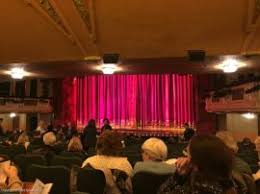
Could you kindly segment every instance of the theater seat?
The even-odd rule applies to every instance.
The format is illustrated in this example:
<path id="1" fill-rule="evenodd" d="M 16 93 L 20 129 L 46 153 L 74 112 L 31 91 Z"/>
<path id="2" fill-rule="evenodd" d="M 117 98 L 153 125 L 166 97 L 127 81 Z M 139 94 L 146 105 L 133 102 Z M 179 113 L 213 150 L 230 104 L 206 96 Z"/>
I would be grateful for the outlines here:
<path id="1" fill-rule="evenodd" d="M 28 180 L 28 181 L 33 182 L 37 179 L 36 178 L 40 179 L 43 183 L 53 183 L 53 186 L 51 190 L 50 194 L 70 194 L 70 170 L 67 168 L 63 166 L 50 166 L 36 165 L 34 164 L 27 168 Z"/>
<path id="2" fill-rule="evenodd" d="M 71 157 L 79 157 L 83 160 L 85 160 L 88 156 L 88 155 L 81 152 L 73 152 L 65 151 L 59 154 L 60 156 Z"/>
<path id="3" fill-rule="evenodd" d="M 105 177 L 102 171 L 101 170 L 97 170 L 90 167 L 85 167 L 81 169 L 80 169 L 77 176 L 77 190 L 81 192 L 84 192 L 94 194 L 103 194 L 106 183 Z"/>
<path id="4" fill-rule="evenodd" d="M 162 183 L 164 183 L 172 174 L 159 175 L 157 174 L 146 172 L 140 172 L 136 174 L 135 174 L 132 180 L 134 194 L 156 194 L 158 190 Z"/>
<path id="5" fill-rule="evenodd" d="M 46 165 L 47 165 L 47 161 L 46 160 L 42 155 L 32 154 L 29 155 L 23 154 L 19 155 L 17 155 L 14 159 L 14 163 L 18 166 L 21 173 L 21 178 L 23 181 L 27 181 L 27 177 L 26 172 L 28 167 L 33 164 Z"/>
<path id="6" fill-rule="evenodd" d="M 59 156 L 55 156 L 51 161 L 51 163 L 49 163 L 53 166 L 58 166 L 56 165 L 60 166 L 58 165 L 64 166 L 68 168 L 70 168 L 74 166 L 81 166 L 83 161 L 82 160 L 81 158 L 77 157 L 69 157 Z"/>
<path id="7" fill-rule="evenodd" d="M 11 158 L 9 159 L 13 159 L 16 155 L 21 154 L 25 154 L 26 152 L 25 147 L 22 145 L 11 145 L 9 146 L 0 146 L 0 154 L 8 155 Z"/>

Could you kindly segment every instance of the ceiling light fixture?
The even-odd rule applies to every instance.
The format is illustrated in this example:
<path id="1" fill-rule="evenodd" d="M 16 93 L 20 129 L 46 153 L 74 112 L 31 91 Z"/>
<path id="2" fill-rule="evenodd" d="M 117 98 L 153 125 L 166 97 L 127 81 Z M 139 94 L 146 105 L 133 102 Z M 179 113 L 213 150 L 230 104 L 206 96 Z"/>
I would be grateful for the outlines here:
<path id="1" fill-rule="evenodd" d="M 243 116 L 243 117 L 247 119 L 253 119 L 257 116 L 253 113 L 245 113 L 241 115 Z"/>
<path id="2" fill-rule="evenodd" d="M 112 64 L 106 63 L 108 64 L 103 64 L 101 68 L 101 69 L 104 75 L 105 74 L 109 74 L 107 75 L 112 74 L 116 71 L 117 68 L 117 65 L 116 64 Z"/>
<path id="3" fill-rule="evenodd" d="M 10 113 L 9 117 L 10 115 L 10 118 L 12 118 L 16 117 L 16 113 Z"/>
<path id="4" fill-rule="evenodd" d="M 24 75 L 25 77 L 25 72 L 23 68 L 14 67 L 16 68 L 12 68 L 10 72 L 11 77 L 14 79 L 23 79 Z"/>
<path id="5" fill-rule="evenodd" d="M 239 63 L 241 62 L 239 62 L 235 59 L 229 58 L 231 59 L 226 59 L 220 66 L 222 70 L 226 73 L 232 73 L 236 72 L 239 67 Z"/>

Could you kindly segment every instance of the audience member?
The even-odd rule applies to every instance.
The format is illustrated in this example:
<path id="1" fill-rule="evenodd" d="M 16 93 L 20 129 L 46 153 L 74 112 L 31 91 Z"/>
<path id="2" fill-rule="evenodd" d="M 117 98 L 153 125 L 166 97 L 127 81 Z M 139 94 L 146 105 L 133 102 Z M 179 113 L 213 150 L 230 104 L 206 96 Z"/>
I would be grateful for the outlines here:
<path id="1" fill-rule="evenodd" d="M 3 121 L 3 118 L 0 118 L 0 136 L 3 136 L 4 134 L 4 130 L 2 125 Z"/>
<path id="2" fill-rule="evenodd" d="M 64 130 L 64 134 L 65 134 L 67 140 L 71 139 L 73 136 L 77 134 L 77 130 L 75 126 L 70 122 L 68 122 L 64 129 L 62 130 Z"/>
<path id="3" fill-rule="evenodd" d="M 195 134 L 195 130 L 190 127 L 188 123 L 185 123 L 183 127 L 184 127 L 185 131 L 184 132 L 184 137 L 185 141 L 189 141 L 194 135 Z"/>
<path id="4" fill-rule="evenodd" d="M 255 141 L 256 150 L 258 153 L 258 157 L 260 162 L 260 136 L 258 136 Z"/>
<path id="5" fill-rule="evenodd" d="M 216 136 L 222 140 L 226 145 L 235 155 L 234 166 L 234 170 L 240 173 L 245 173 L 251 175 L 252 173 L 252 172 L 249 165 L 244 161 L 236 155 L 238 151 L 238 148 L 237 143 L 231 133 L 227 131 L 220 131 L 216 133 Z"/>
<path id="6" fill-rule="evenodd" d="M 26 132 L 22 132 L 24 133 L 20 134 L 16 143 L 20 145 L 24 145 L 25 149 L 27 150 L 28 147 L 30 143 L 29 140 L 29 138 Z"/>
<path id="7" fill-rule="evenodd" d="M 22 183 L 19 177 L 18 176 L 18 171 L 16 167 L 10 165 L 10 161 L 6 161 L 5 159 L 0 157 L 0 190 L 18 191 L 22 189 Z"/>
<path id="8" fill-rule="evenodd" d="M 102 133 L 107 130 L 110 130 L 111 132 L 112 128 L 110 125 L 110 123 L 109 119 L 105 118 L 103 121 L 103 125 L 101 129 L 101 133 Z"/>
<path id="9" fill-rule="evenodd" d="M 164 162 L 167 158 L 168 151 L 167 147 L 163 141 L 157 138 L 150 138 L 144 142 L 141 148 L 143 162 L 137 162 L 135 165 L 134 170 L 134 174 L 144 171 L 145 172 L 151 172 L 157 174 L 167 174 L 174 173 L 175 169 L 173 165 L 170 165 Z"/>
<path id="10" fill-rule="evenodd" d="M 35 131 L 39 132 L 42 136 L 46 131 L 46 126 L 44 121 L 40 120 L 37 127 Z"/>
<path id="11" fill-rule="evenodd" d="M 85 150 L 88 150 L 90 148 L 94 148 L 96 146 L 97 136 L 96 138 L 97 134 L 97 131 L 96 124 L 94 119 L 90 119 L 87 126 L 85 128 L 82 135 L 82 139 L 83 145 Z"/>
<path id="12" fill-rule="evenodd" d="M 79 137 L 74 136 L 74 137 L 71 138 L 68 145 L 68 151 L 73 152 L 79 152 L 83 151 L 83 146 L 79 138 Z"/>
<path id="13" fill-rule="evenodd" d="M 232 152 L 219 138 L 210 135 L 204 136 L 195 136 L 191 139 L 188 150 L 189 156 L 188 158 L 183 158 L 178 160 L 176 164 L 177 169 L 175 174 L 166 181 L 159 189 L 158 194 L 164 194 L 162 193 L 173 194 L 230 194 L 236 194 L 231 177 L 233 165 L 234 156 Z"/>
<path id="14" fill-rule="evenodd" d="M 132 170 L 133 170 L 131 165 L 128 161 L 127 158 L 120 157 L 119 155 L 122 149 L 121 139 L 119 135 L 115 132 L 111 131 L 104 131 L 99 138 L 98 138 L 96 147 L 97 151 L 97 155 L 87 158 L 83 163 L 82 167 L 88 166 L 88 165 L 96 169 L 102 170 L 104 172 L 106 179 L 106 193 L 110 194 L 119 193 L 120 193 L 119 190 L 116 179 L 113 169 L 115 169 L 125 173 L 128 177 L 125 181 L 126 187 L 126 191 L 127 189 L 130 193 L 132 190 L 131 181 L 130 177 L 132 176 Z"/>
<path id="15" fill-rule="evenodd" d="M 59 144 L 57 144 L 56 137 L 54 133 L 53 132 L 49 132 L 45 134 L 44 133 L 43 140 L 44 145 L 40 148 L 33 151 L 33 153 L 42 154 L 46 157 L 47 161 L 50 162 L 51 160 L 55 155 L 60 153 L 63 149 L 63 147 Z"/>

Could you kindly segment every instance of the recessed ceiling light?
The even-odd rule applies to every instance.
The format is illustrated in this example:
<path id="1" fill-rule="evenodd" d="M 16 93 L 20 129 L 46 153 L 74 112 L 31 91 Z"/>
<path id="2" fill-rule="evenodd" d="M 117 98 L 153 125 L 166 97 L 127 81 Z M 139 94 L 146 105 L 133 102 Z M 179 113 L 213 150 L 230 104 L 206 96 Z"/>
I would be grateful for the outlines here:
<path id="1" fill-rule="evenodd" d="M 245 113 L 241 115 L 243 116 L 243 117 L 247 119 L 253 119 L 257 116 L 253 113 Z"/>
<path id="2" fill-rule="evenodd" d="M 12 68 L 10 72 L 11 77 L 14 79 L 23 79 L 24 75 L 25 77 L 25 72 L 23 68 L 15 67 L 16 68 Z"/>

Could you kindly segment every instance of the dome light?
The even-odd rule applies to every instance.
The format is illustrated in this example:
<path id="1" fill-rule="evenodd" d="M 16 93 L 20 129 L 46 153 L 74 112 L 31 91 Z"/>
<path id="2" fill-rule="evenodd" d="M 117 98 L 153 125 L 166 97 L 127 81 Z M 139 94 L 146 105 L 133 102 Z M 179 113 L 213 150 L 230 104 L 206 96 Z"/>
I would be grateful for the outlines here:
<path id="1" fill-rule="evenodd" d="M 24 75 L 25 77 L 25 72 L 23 68 L 14 67 L 16 68 L 12 68 L 10 72 L 11 77 L 14 79 L 23 79 Z"/>
<path id="2" fill-rule="evenodd" d="M 245 113 L 241 115 L 243 116 L 243 117 L 247 119 L 253 119 L 257 116 L 253 113 Z"/>
<path id="3" fill-rule="evenodd" d="M 104 75 L 105 74 L 113 74 L 116 70 L 117 66 L 118 65 L 114 64 L 110 63 L 112 64 L 108 63 L 107 64 L 103 64 L 101 68 L 101 69 Z"/>
<path id="4" fill-rule="evenodd" d="M 233 59 L 226 59 L 221 65 L 222 70 L 226 73 L 232 73 L 236 72 L 239 66 L 239 62 L 237 60 Z"/>
<path id="5" fill-rule="evenodd" d="M 10 113 L 9 117 L 10 115 L 10 118 L 12 118 L 16 117 L 16 113 Z"/>

